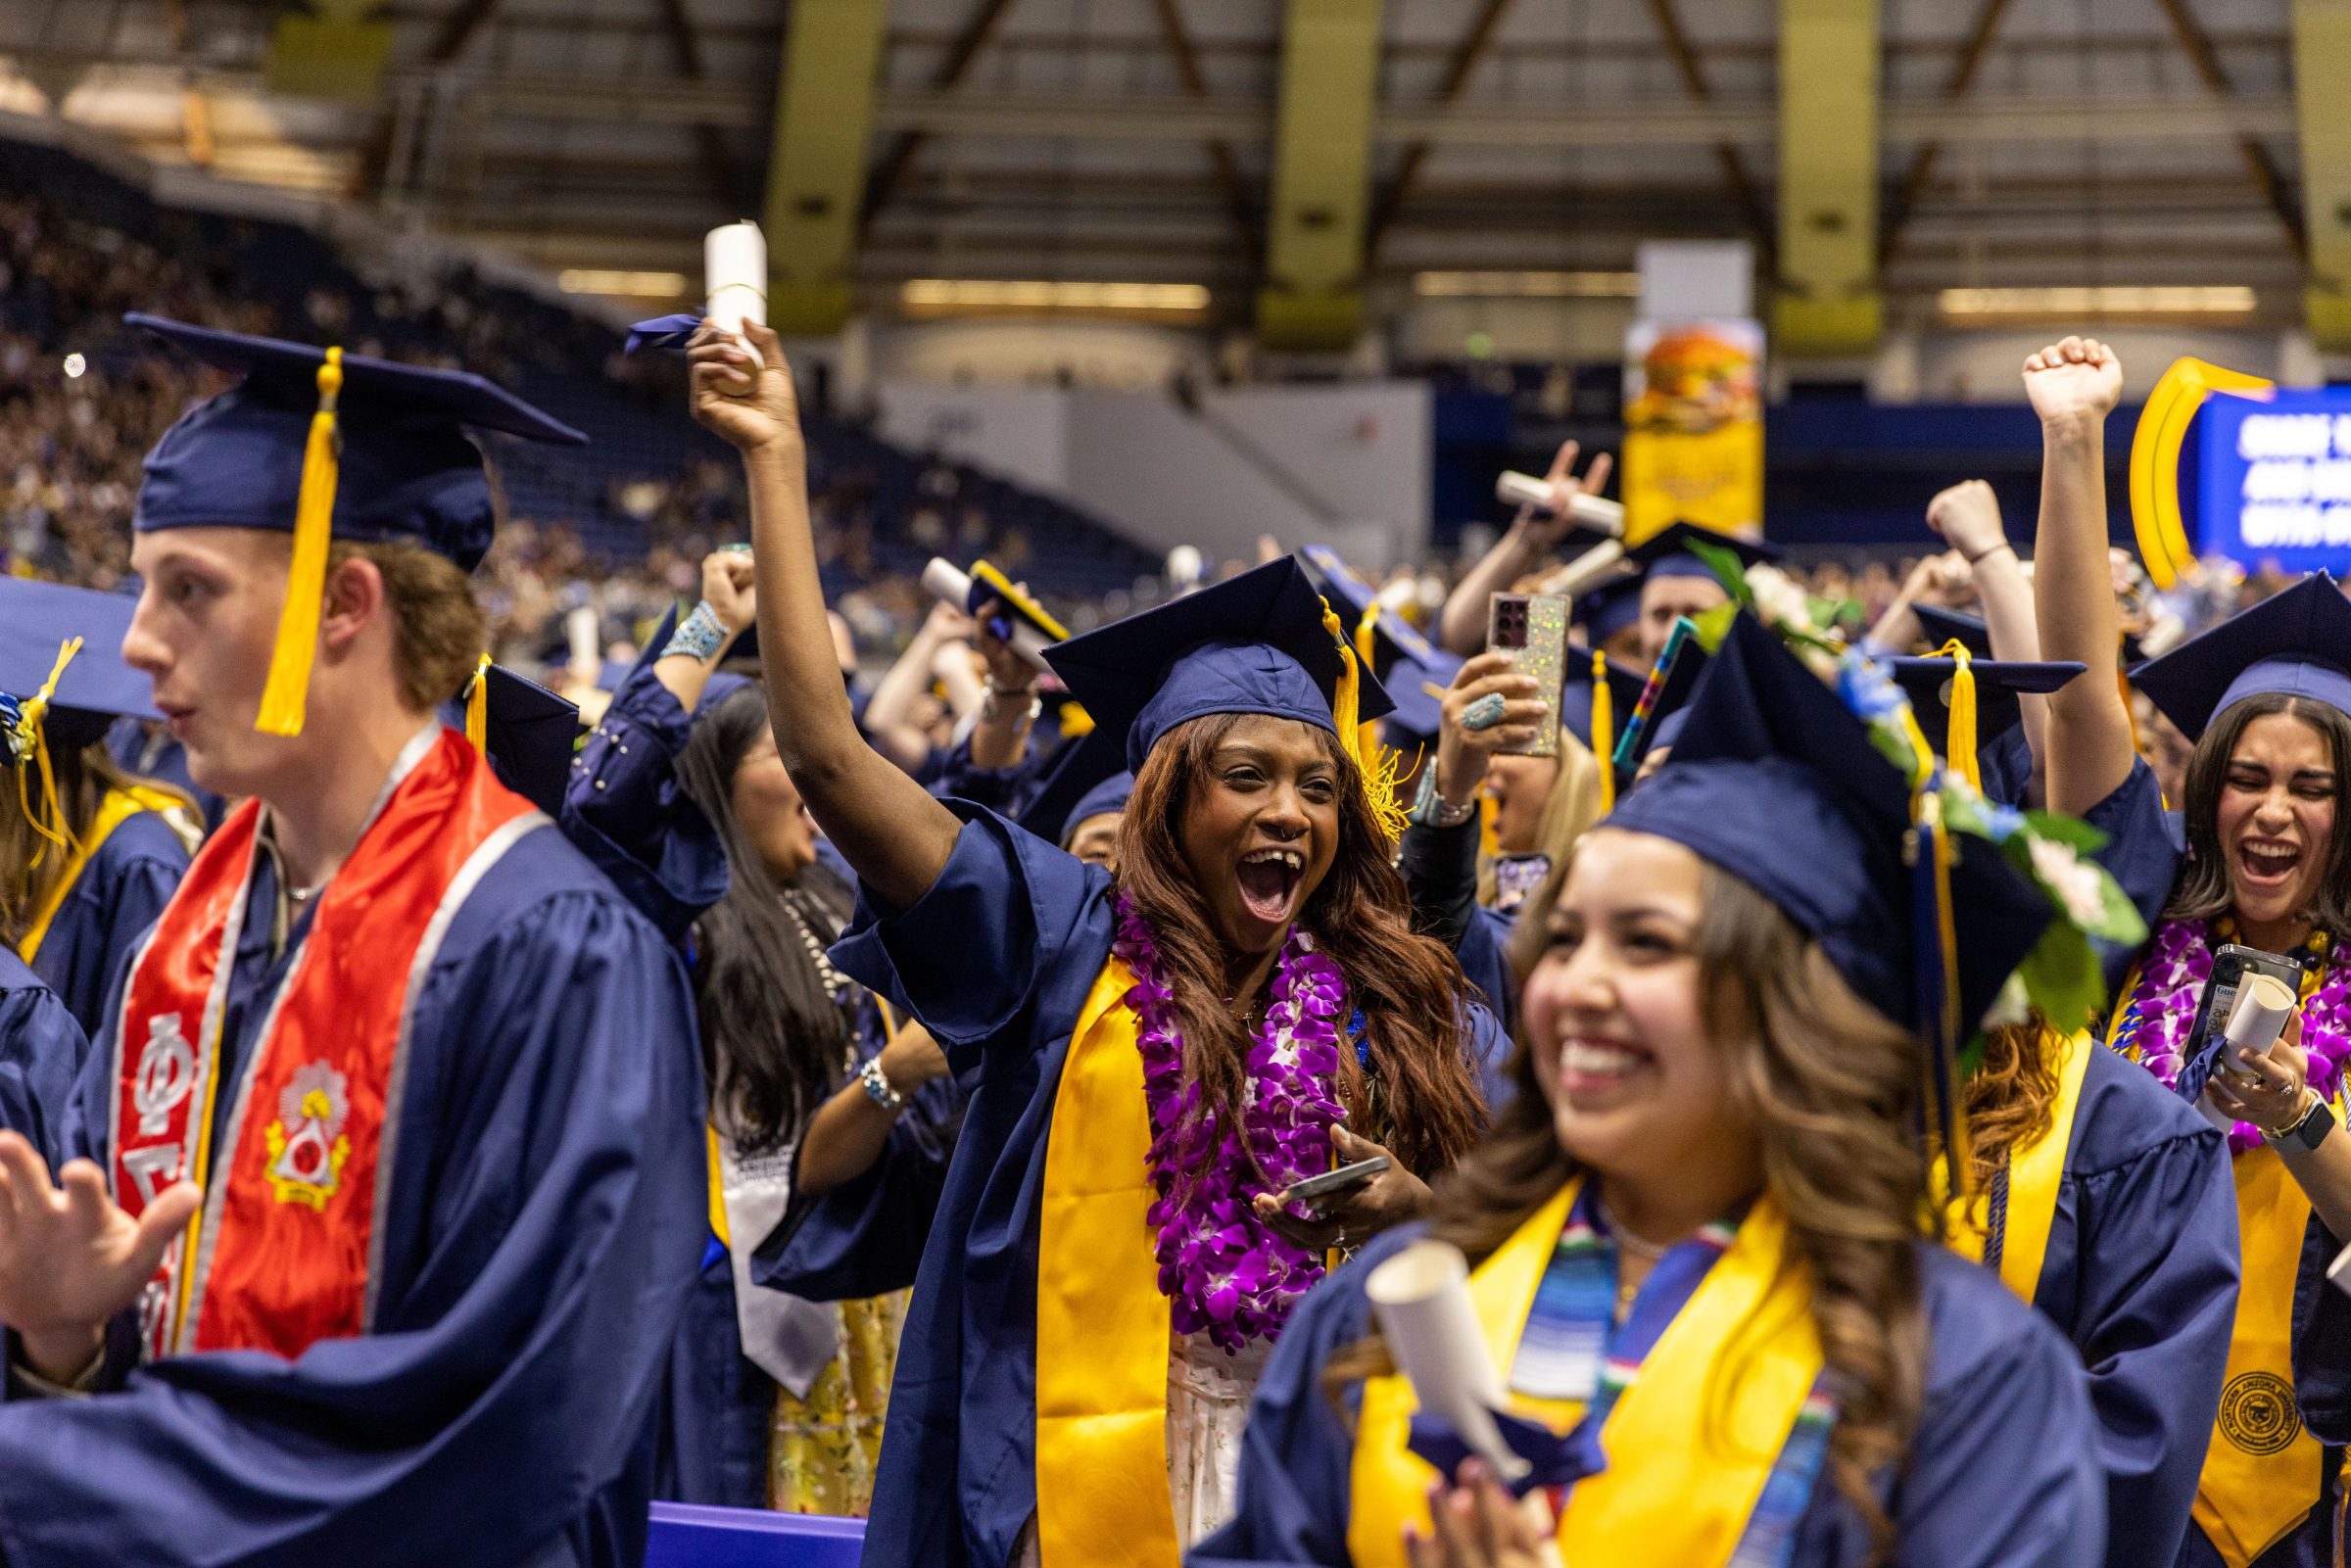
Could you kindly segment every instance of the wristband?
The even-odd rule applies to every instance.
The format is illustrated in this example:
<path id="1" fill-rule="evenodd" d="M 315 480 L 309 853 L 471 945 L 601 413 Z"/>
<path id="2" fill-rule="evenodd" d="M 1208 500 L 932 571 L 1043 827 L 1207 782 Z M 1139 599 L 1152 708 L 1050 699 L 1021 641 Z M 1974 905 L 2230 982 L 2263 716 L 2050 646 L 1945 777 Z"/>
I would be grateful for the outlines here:
<path id="1" fill-rule="evenodd" d="M 2012 550 L 2014 546 L 2008 541 L 2004 539 L 1997 544 L 1977 554 L 1962 557 L 1972 567 L 1991 555 L 2005 549 Z"/>
<path id="2" fill-rule="evenodd" d="M 1411 824 L 1438 830 L 1450 830 L 1463 825 L 1477 814 L 1478 804 L 1476 800 L 1458 806 L 1443 800 L 1437 793 L 1435 761 L 1431 760 L 1423 770 L 1414 803 L 1407 816 Z"/>
<path id="3" fill-rule="evenodd" d="M 902 1109 L 904 1104 L 903 1096 L 890 1085 L 884 1073 L 878 1056 L 867 1061 L 861 1069 L 858 1075 L 865 1092 L 873 1102 L 887 1111 L 894 1113 Z"/>
<path id="4" fill-rule="evenodd" d="M 706 663 L 715 656 L 727 642 L 729 635 L 707 600 L 702 600 L 678 628 L 662 650 L 661 657 L 683 654 Z"/>

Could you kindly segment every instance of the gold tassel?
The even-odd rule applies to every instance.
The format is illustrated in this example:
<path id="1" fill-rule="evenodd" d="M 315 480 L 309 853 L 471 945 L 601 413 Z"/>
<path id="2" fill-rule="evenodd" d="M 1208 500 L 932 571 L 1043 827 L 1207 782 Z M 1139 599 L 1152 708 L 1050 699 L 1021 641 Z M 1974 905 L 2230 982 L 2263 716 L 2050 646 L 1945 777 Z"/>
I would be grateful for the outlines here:
<path id="1" fill-rule="evenodd" d="M 1614 748 L 1613 734 L 1612 693 L 1607 681 L 1607 663 L 1604 652 L 1596 650 L 1592 656 L 1593 698 L 1591 724 L 1594 753 L 1599 763 L 1599 810 L 1604 816 L 1612 810 L 1615 796 L 1615 784 L 1612 761 Z"/>
<path id="2" fill-rule="evenodd" d="M 474 676 L 467 689 L 465 727 L 466 737 L 478 751 L 486 755 L 488 709 L 487 674 L 492 664 L 490 653 L 484 652 L 479 658 Z"/>
<path id="3" fill-rule="evenodd" d="M 339 471 L 338 399 L 343 380 L 341 348 L 329 348 L 315 379 L 320 397 L 309 430 L 299 492 L 288 584 L 257 729 L 263 733 L 291 736 L 302 733 L 306 714 L 307 692 L 314 657 Z"/>
<path id="4" fill-rule="evenodd" d="M 1396 799 L 1397 755 L 1376 744 L 1367 744 L 1359 718 L 1361 680 L 1357 655 L 1338 615 L 1322 600 L 1322 622 L 1340 656 L 1342 669 L 1333 696 L 1332 717 L 1344 752 L 1359 766 L 1366 802 L 1381 830 L 1391 841 L 1399 839 L 1407 824 L 1407 808 Z"/>
<path id="5" fill-rule="evenodd" d="M 16 749 L 21 757 L 28 755 L 40 780 L 42 798 L 38 810 L 31 802 L 25 769 L 19 767 L 20 800 L 26 819 L 39 836 L 76 856 L 80 854 L 58 796 L 44 720 L 66 669 L 83 646 L 83 640 L 77 636 L 63 642 L 50 675 L 35 694 L 22 705 L 16 728 Z M 47 849 L 43 846 L 36 849 L 28 870 L 39 867 Z"/>
<path id="6" fill-rule="evenodd" d="M 1381 609 L 1374 599 L 1367 608 L 1355 628 L 1354 644 L 1359 669 L 1371 670 L 1377 668 L 1374 657 L 1375 641 L 1374 629 Z M 1369 755 L 1377 741 L 1377 734 L 1370 725 L 1363 725 L 1359 727 L 1358 749 L 1360 755 Z"/>
<path id="7" fill-rule="evenodd" d="M 1978 713 L 1976 680 L 1972 672 L 1972 653 L 1960 640 L 1954 638 L 1936 652 L 1936 656 L 1952 658 L 1955 666 L 1949 702 L 1944 755 L 1947 762 L 1979 795 L 1982 791 L 1978 747 Z"/>

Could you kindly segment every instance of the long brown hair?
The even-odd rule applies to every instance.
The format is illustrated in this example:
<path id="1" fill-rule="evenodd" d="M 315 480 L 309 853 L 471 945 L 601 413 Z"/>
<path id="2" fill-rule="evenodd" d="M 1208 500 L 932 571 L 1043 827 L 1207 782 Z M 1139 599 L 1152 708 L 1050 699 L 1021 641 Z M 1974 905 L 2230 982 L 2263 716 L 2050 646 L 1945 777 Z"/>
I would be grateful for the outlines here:
<path id="1" fill-rule="evenodd" d="M 1827 1460 L 1835 1486 L 1868 1528 L 1880 1560 L 1893 1549 L 1893 1529 L 1871 1479 L 1905 1456 L 1922 1404 L 1928 1343 L 1916 1259 L 1926 1196 L 1925 1161 L 1909 1129 L 1918 1095 L 1919 1053 L 1911 1036 L 1858 998 L 1812 940 L 1751 886 L 1707 863 L 1702 867 L 1703 913 L 1694 933 L 1708 1035 L 1719 1045 L 1727 1086 L 1755 1130 L 1766 1188 L 1786 1214 L 1793 1251 L 1813 1275 L 1811 1310 L 1840 1407 Z M 1511 1068 L 1517 1090 L 1488 1140 L 1436 1186 L 1431 1230 L 1480 1262 L 1583 1168 L 1559 1146 L 1549 1103 L 1523 1034 Z M 1561 861 L 1520 923 L 1513 958 L 1522 986 L 1545 948 L 1550 917 L 1569 868 Z M 1736 1362 L 1726 1360 L 1716 1377 L 1732 1376 Z"/>
<path id="2" fill-rule="evenodd" d="M 2233 909 L 2233 894 L 2229 877 L 2227 847 L 2219 840 L 2219 802 L 2226 788 L 2229 767 L 2244 731 L 2257 719 L 2280 713 L 2307 723 L 2326 738 L 2336 780 L 2337 816 L 2312 904 L 2299 914 L 2334 937 L 2351 936 L 2351 821 L 2341 809 L 2344 789 L 2351 784 L 2351 718 L 2327 703 L 2284 693 L 2259 693 L 2231 705 L 2205 732 L 2194 747 L 2185 771 L 2183 813 L 2189 854 L 2164 916 L 2186 921 L 2216 919 Z"/>
<path id="3" fill-rule="evenodd" d="M 1983 1060 L 1961 1094 L 1966 1117 L 1973 1191 L 1985 1192 L 2015 1151 L 2032 1144 L 2050 1130 L 2058 1087 L 2057 1058 L 2064 1039 L 2037 1010 L 2027 1022 L 1999 1025 L 1987 1032 Z"/>
<path id="4" fill-rule="evenodd" d="M 1446 947 L 1410 929 L 1406 889 L 1388 859 L 1387 842 L 1363 796 L 1359 771 L 1331 735 L 1315 732 L 1338 773 L 1340 819 L 1335 862 L 1301 913 L 1300 922 L 1345 974 L 1348 999 L 1367 1020 L 1376 1096 L 1349 1050 L 1340 1051 L 1342 1095 L 1351 1127 L 1365 1133 L 1381 1125 L 1387 1147 L 1409 1168 L 1427 1178 L 1451 1165 L 1475 1144 L 1486 1120 L 1463 1027 L 1463 972 Z M 1178 827 L 1192 789 L 1208 777 L 1210 760 L 1237 717 L 1213 714 L 1179 726 L 1156 744 L 1139 772 L 1119 835 L 1119 884 L 1151 927 L 1180 1022 L 1187 1076 L 1198 1085 L 1200 1116 L 1218 1126 L 1235 1127 L 1244 1089 L 1249 1037 L 1223 1005 L 1227 966 L 1177 841 Z"/>
<path id="5" fill-rule="evenodd" d="M 30 763 L 21 781 L 0 768 L 0 939 L 13 948 L 24 940 L 65 874 L 72 857 L 69 850 L 42 835 L 25 813 L 26 800 L 39 811 L 41 784 Z M 49 720 L 52 775 L 66 828 L 75 842 L 84 844 L 108 791 L 137 784 L 172 795 L 193 814 L 193 804 L 171 786 L 132 776 L 116 762 L 102 739 L 78 746 L 55 742 L 72 738 L 79 723 L 53 714 Z"/>

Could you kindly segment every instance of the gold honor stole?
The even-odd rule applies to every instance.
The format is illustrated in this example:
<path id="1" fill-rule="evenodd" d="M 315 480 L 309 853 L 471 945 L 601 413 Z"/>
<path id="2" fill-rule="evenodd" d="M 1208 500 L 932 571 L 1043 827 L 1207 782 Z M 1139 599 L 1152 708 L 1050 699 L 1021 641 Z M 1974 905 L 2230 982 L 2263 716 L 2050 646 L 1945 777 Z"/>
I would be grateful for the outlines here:
<path id="1" fill-rule="evenodd" d="M 117 828 L 140 812 L 168 813 L 184 805 L 177 796 L 133 784 L 126 788 L 108 790 L 86 835 L 75 848 L 63 873 L 42 903 L 29 929 L 18 945 L 19 957 L 31 964 L 56 917 L 91 860 Z"/>
<path id="2" fill-rule="evenodd" d="M 1810 1271 L 1786 1255 L 1786 1221 L 1771 1198 L 1760 1198 L 1613 1405 L 1600 1434 L 1607 1468 L 1572 1487 L 1561 1511 L 1558 1537 L 1564 1562 L 1579 1564 L 1666 1563 L 1692 1568 L 1730 1562 L 1824 1362 L 1810 1309 Z M 1407 1378 L 1391 1374 L 1365 1383 L 1351 1473 L 1350 1555 L 1357 1568 L 1405 1568 L 1402 1533 L 1407 1522 L 1429 1534 L 1426 1493 L 1438 1475 L 1406 1447 L 1416 1401 Z M 1571 1181 L 1470 1274 L 1468 1292 L 1496 1366 L 1507 1370 L 1581 1183 Z M 1581 1405 L 1525 1402 L 1512 1395 L 1515 1412 L 1561 1428 L 1581 1417 Z"/>
<path id="3" fill-rule="evenodd" d="M 2029 1307 L 2034 1301 L 2057 1209 L 2066 1161 L 2090 1054 L 2102 1048 L 2086 1032 L 2078 1031 L 2061 1042 L 2050 1126 L 2039 1139 L 2010 1154 L 1999 1272 L 2003 1284 Z M 1989 1247 L 1989 1192 L 1979 1192 L 1964 1208 L 1956 1202 L 1951 1206 L 1947 1244 L 1950 1250 L 1981 1264 Z"/>
<path id="4" fill-rule="evenodd" d="M 1159 1290 L 1148 1160 L 1151 1138 L 1136 1016 L 1126 1000 L 1135 983 L 1129 967 L 1115 957 L 1106 964 L 1080 1013 L 1054 1101 L 1041 1196 L 1037 1272 L 1034 1465 L 1039 1562 L 1046 1568 L 1178 1568 L 1180 1558 L 1169 1482 L 1166 1431 L 1172 1318 L 1169 1301 Z"/>
<path id="5" fill-rule="evenodd" d="M 292 1357 L 319 1340 L 364 1333 L 372 1313 L 378 1225 L 392 1186 L 392 1143 L 404 1087 L 411 1009 L 451 920 L 474 886 L 515 841 L 548 819 L 502 785 L 464 737 L 446 729 L 421 747 L 320 897 L 312 926 L 246 1061 L 223 1131 L 226 1160 L 216 1177 L 211 1147 L 223 1013 L 240 931 L 247 918 L 261 805 L 248 800 L 203 848 L 131 967 L 118 1022 L 112 1069 L 108 1165 L 117 1202 L 135 1217 L 161 1190 L 184 1175 L 206 1187 L 203 1210 L 168 1250 L 140 1302 L 144 1353 L 151 1357 L 196 1351 L 256 1348 Z"/>

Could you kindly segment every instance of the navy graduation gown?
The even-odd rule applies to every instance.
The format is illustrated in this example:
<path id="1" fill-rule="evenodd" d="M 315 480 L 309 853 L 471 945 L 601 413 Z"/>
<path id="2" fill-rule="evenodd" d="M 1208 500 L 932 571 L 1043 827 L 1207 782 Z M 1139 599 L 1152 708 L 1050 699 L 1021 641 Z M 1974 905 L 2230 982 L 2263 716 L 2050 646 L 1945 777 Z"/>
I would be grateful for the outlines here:
<path id="1" fill-rule="evenodd" d="M 1412 906 L 1414 928 L 1452 948 L 1465 975 L 1489 1010 L 1507 1022 L 1514 1013 L 1516 990 L 1508 953 L 1513 919 L 1477 903 L 1478 858 L 1481 831 L 1475 817 L 1448 829 L 1415 824 L 1407 828 L 1401 841 L 1398 864 Z"/>
<path id="2" fill-rule="evenodd" d="M 86 1034 L 94 1035 L 104 1022 L 109 988 L 139 938 L 161 915 L 188 867 L 190 855 L 176 832 L 160 814 L 141 810 L 121 822 L 95 849 L 67 893 L 31 961 L 32 970 L 55 991 Z"/>
<path id="3" fill-rule="evenodd" d="M 2099 1560 L 2104 1494 L 2094 1452 L 2091 1415 L 2075 1356 L 2056 1334 L 1986 1272 L 1934 1246 L 1920 1245 L 1920 1282 L 1931 1334 L 1924 1409 L 1907 1469 L 1879 1488 L 1897 1534 L 1892 1564 L 1961 1568 L 2073 1568 Z M 1352 1501 L 1353 1418 L 1361 1391 L 1347 1391 L 1344 1411 L 1335 1407 L 1320 1379 L 1332 1356 L 1371 1332 L 1371 1310 L 1362 1289 L 1367 1271 L 1409 1239 L 1410 1229 L 1383 1236 L 1305 1299 L 1274 1351 L 1258 1388 L 1238 1461 L 1239 1495 L 1235 1519 L 1194 1546 L 1187 1568 L 1252 1568 L 1272 1563 L 1351 1568 L 1346 1537 Z M 1798 1527 L 1788 1561 L 1796 1568 L 1854 1568 L 1870 1560 L 1869 1536 L 1824 1470 Z"/>
<path id="4" fill-rule="evenodd" d="M 672 950 L 551 827 L 525 834 L 461 904 L 417 993 L 390 1200 L 375 1231 L 381 1259 L 374 1333 L 315 1344 L 294 1360 L 255 1351 L 179 1354 L 133 1368 L 111 1358 L 104 1392 L 90 1398 L 12 1402 L 0 1408 L 0 1550 L 15 1568 L 133 1563 L 519 1564 L 535 1568 L 633 1568 L 644 1552 L 654 1404 L 668 1346 L 700 1243 L 705 1203 L 702 1101 L 686 975 Z M 222 1071 L 234 1080 L 305 933 L 298 923 L 286 956 L 268 952 L 275 877 L 265 854 L 257 858 L 253 920 L 236 953 L 222 1026 Z M 106 1161 L 112 1023 L 81 1075 L 64 1137 L 69 1150 Z M 124 1314 L 111 1343 L 124 1348 L 132 1325 Z M 218 1097 L 216 1140 L 234 1097 Z"/>
<path id="5" fill-rule="evenodd" d="M 54 1167 L 63 1163 L 63 1125 L 87 1050 L 85 1033 L 53 991 L 12 951 L 0 947 L 0 1125 L 18 1130 L 35 1145 Z"/>
<path id="6" fill-rule="evenodd" d="M 1004 1568 L 1033 1508 L 1036 1226 L 1050 1118 L 1075 1024 L 1113 944 L 1112 878 L 976 806 L 947 801 L 965 823 L 948 863 L 925 896 L 902 914 L 885 915 L 866 894 L 834 959 L 838 966 L 926 1023 L 971 1095 L 922 1259 L 907 1322 L 920 1328 L 901 1343 L 863 1558 L 864 1568 Z M 1498 1058 L 1504 1042 L 1490 1013 L 1468 1006 L 1480 1058 Z M 793 1276 L 773 1268 L 755 1275 L 764 1284 L 795 1289 Z"/>
<path id="7" fill-rule="evenodd" d="M 2219 1402 L 2236 1302 L 2239 1253 L 2233 1181 L 2223 1135 L 2140 1067 L 2102 1047 L 2092 1047 L 2066 1155 L 2054 1220 L 2033 1304 L 2074 1346 L 2087 1372 L 2107 1488 L 2107 1563 L 2117 1568 L 2172 1562 L 2183 1537 Z"/>
<path id="8" fill-rule="evenodd" d="M 2093 856 L 2112 876 L 2150 928 L 2158 922 L 2178 880 L 2184 855 L 2166 818 L 2159 785 L 2145 760 L 2135 758 L 2127 780 L 2084 816 L 2085 821 L 2108 835 L 2108 843 Z M 2100 956 L 2111 1004 L 2121 1005 L 2120 988 L 2140 952 L 2092 938 Z"/>
<path id="9" fill-rule="evenodd" d="M 175 788 L 195 802 L 204 831 L 208 835 L 223 822 L 227 804 L 224 798 L 196 784 L 189 771 L 184 746 L 172 737 L 162 723 L 124 715 L 114 723 L 105 738 L 105 744 L 118 765 L 133 776 L 156 781 Z"/>

